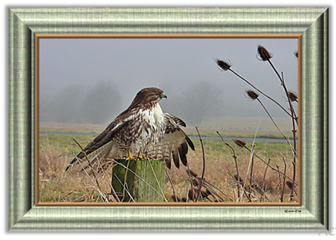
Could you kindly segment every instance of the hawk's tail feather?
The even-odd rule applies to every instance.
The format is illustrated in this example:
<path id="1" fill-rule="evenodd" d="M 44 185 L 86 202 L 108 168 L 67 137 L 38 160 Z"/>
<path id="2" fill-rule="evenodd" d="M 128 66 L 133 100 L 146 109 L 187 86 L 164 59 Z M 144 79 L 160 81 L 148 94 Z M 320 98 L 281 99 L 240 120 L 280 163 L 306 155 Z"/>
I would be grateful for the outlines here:
<path id="1" fill-rule="evenodd" d="M 169 159 L 167 159 L 165 160 L 166 166 L 168 169 L 171 169 L 171 160 Z"/>
<path id="2" fill-rule="evenodd" d="M 188 148 L 187 143 L 183 142 L 185 143 L 182 143 L 178 149 L 180 158 L 183 164 L 183 165 L 187 166 L 187 160 L 186 155 L 188 151 Z"/>
<path id="3" fill-rule="evenodd" d="M 179 157 L 177 152 L 173 151 L 172 150 L 172 155 L 174 163 L 177 168 L 179 168 Z"/>
<path id="4" fill-rule="evenodd" d="M 156 159 L 162 159 L 166 164 L 166 168 L 171 169 L 171 164 L 172 159 L 176 168 L 180 168 L 180 159 L 184 166 L 188 166 L 187 160 L 188 146 L 193 150 L 195 149 L 194 145 L 190 138 L 185 134 L 183 130 L 178 127 L 175 128 L 170 128 L 170 132 L 166 133 L 163 141 L 161 141 L 155 145 L 152 145 L 152 147 L 147 149 L 147 153 L 151 158 Z"/>
<path id="5" fill-rule="evenodd" d="M 191 139 L 186 135 L 185 134 L 185 138 L 187 142 L 191 149 L 195 151 L 195 148 L 193 143 Z"/>

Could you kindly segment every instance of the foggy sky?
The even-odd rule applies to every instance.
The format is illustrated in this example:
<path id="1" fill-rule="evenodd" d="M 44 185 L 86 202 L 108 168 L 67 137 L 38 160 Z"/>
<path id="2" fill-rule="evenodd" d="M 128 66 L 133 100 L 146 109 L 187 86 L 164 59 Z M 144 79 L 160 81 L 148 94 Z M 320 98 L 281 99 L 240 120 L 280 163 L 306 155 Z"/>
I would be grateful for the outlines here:
<path id="1" fill-rule="evenodd" d="M 155 86 L 162 89 L 168 97 L 160 102 L 163 109 L 167 108 L 174 110 L 173 106 L 169 106 L 169 102 L 173 102 L 174 96 L 185 94 L 191 87 L 200 83 L 205 83 L 216 89 L 220 100 L 224 105 L 221 114 L 226 116 L 237 115 L 260 116 L 265 114 L 263 110 L 246 97 L 245 91 L 251 89 L 248 85 L 228 71 L 224 72 L 217 67 L 215 60 L 219 59 L 228 60 L 233 64 L 232 68 L 260 89 L 273 97 L 287 107 L 284 93 L 276 76 L 268 63 L 258 60 L 256 56 L 258 45 L 262 45 L 273 54 L 272 61 L 279 72 L 283 71 L 288 89 L 297 92 L 298 79 L 297 60 L 293 55 L 298 49 L 298 39 L 179 39 L 51 39 L 40 39 L 40 104 L 51 99 L 65 88 L 91 89 L 99 81 L 111 82 L 115 85 L 122 96 L 121 110 L 126 109 L 138 91 L 145 87 Z M 276 116 L 287 117 L 274 104 L 263 99 L 264 104 L 272 110 Z M 186 102 L 180 102 L 181 106 Z"/>

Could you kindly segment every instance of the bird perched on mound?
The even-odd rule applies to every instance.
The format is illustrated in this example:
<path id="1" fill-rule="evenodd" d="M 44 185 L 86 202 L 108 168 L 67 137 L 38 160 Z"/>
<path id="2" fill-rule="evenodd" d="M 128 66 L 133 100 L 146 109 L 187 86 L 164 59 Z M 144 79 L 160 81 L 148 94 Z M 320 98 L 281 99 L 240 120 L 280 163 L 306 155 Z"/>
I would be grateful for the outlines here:
<path id="1" fill-rule="evenodd" d="M 140 158 L 148 158 L 165 161 L 167 167 L 171 169 L 171 157 L 176 167 L 179 168 L 181 159 L 182 164 L 187 166 L 187 160 L 188 144 L 194 151 L 194 146 L 191 140 L 183 131 L 180 126 L 186 127 L 185 122 L 169 113 L 163 112 L 159 104 L 160 99 L 167 97 L 161 89 L 154 88 L 145 88 L 139 91 L 130 105 L 125 111 L 120 114 L 109 124 L 105 130 L 101 133 L 92 141 L 67 166 L 66 171 L 75 163 L 81 162 L 84 168 L 92 167 L 97 171 L 108 168 L 113 162 L 107 160 L 125 158 L 133 160 L 138 159 L 132 156 L 132 154 Z M 86 159 L 90 160 L 90 166 Z"/>

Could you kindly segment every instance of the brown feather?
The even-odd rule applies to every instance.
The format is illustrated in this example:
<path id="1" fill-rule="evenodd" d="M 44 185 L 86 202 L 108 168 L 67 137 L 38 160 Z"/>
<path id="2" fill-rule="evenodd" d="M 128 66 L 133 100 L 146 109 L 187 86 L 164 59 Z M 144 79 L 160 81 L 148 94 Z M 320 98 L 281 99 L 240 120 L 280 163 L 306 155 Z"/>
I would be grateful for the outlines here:
<path id="1" fill-rule="evenodd" d="M 182 143 L 178 149 L 179 151 L 179 155 L 182 162 L 186 167 L 187 165 L 187 160 L 186 155 L 188 151 L 188 148 L 186 143 L 184 143 L 186 142 Z"/>
<path id="2" fill-rule="evenodd" d="M 179 157 L 177 152 L 173 151 L 172 150 L 172 155 L 174 163 L 177 168 L 179 168 Z"/>
<path id="3" fill-rule="evenodd" d="M 194 151 L 194 146 L 191 140 L 182 130 L 179 126 L 186 126 L 184 121 L 168 113 L 162 112 L 161 108 L 157 106 L 161 98 L 164 97 L 163 91 L 157 88 L 145 88 L 138 92 L 134 99 L 128 108 L 120 114 L 107 126 L 105 130 L 90 142 L 84 149 L 94 168 L 100 168 L 108 166 L 107 159 L 123 158 L 130 149 L 138 149 L 146 156 L 155 159 L 165 161 L 167 168 L 171 169 L 171 158 L 173 158 L 174 164 L 179 169 L 181 159 L 182 164 L 187 166 L 187 160 L 186 155 L 188 151 L 188 145 Z M 89 167 L 86 163 L 84 152 L 80 152 L 70 163 L 66 170 L 68 170 L 71 165 L 80 161 L 84 163 L 84 168 Z M 151 110 L 155 108 L 155 115 Z M 138 152 L 133 152 L 132 155 L 138 154 Z"/>
<path id="4" fill-rule="evenodd" d="M 168 169 L 171 169 L 171 161 L 169 160 L 165 160 L 166 166 Z"/>

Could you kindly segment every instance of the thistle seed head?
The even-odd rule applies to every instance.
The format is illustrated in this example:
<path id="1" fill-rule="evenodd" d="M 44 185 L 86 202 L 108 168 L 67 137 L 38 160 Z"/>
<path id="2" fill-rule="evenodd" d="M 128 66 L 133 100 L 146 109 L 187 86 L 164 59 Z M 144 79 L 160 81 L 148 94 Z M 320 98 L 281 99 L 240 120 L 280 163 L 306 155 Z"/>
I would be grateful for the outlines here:
<path id="1" fill-rule="evenodd" d="M 198 175 L 196 172 L 190 169 L 190 173 L 192 176 L 197 177 Z M 188 170 L 185 170 L 187 171 L 187 175 L 188 173 L 189 175 Z"/>
<path id="2" fill-rule="evenodd" d="M 292 189 L 293 185 L 292 181 L 286 181 L 286 185 L 291 189 Z"/>
<path id="3" fill-rule="evenodd" d="M 267 49 L 259 45 L 258 48 L 258 53 L 261 59 L 264 61 L 270 60 L 272 57 L 272 56 L 267 50 Z"/>
<path id="4" fill-rule="evenodd" d="M 206 192 L 208 196 L 212 194 L 209 189 L 206 189 Z"/>
<path id="5" fill-rule="evenodd" d="M 293 102 L 297 102 L 298 97 L 297 96 L 294 92 L 288 92 L 289 99 Z"/>
<path id="6" fill-rule="evenodd" d="M 245 147 L 246 146 L 246 142 L 240 139 L 233 139 L 234 143 L 238 146 L 241 147 Z"/>
<path id="7" fill-rule="evenodd" d="M 253 100 L 257 99 L 259 96 L 259 94 L 252 90 L 248 90 L 247 92 L 246 90 L 247 95 Z"/>
<path id="8" fill-rule="evenodd" d="M 194 186 L 198 186 L 199 184 L 199 182 L 195 177 L 192 181 Z"/>
<path id="9" fill-rule="evenodd" d="M 190 200 L 195 201 L 197 197 L 197 195 L 196 191 L 193 190 L 195 189 L 190 189 L 188 193 L 188 196 Z"/>
<path id="10" fill-rule="evenodd" d="M 171 197 L 174 202 L 181 202 L 180 198 L 175 194 L 176 195 L 172 195 Z"/>
<path id="11" fill-rule="evenodd" d="M 239 177 L 239 181 L 242 185 L 244 181 L 243 180 L 240 175 Z M 235 178 L 237 182 L 238 180 L 238 174 L 234 174 L 234 178 Z"/>
<path id="12" fill-rule="evenodd" d="M 208 191 L 203 191 L 202 189 L 201 194 L 201 196 L 204 198 L 208 197 L 210 195 L 206 192 Z"/>
<path id="13" fill-rule="evenodd" d="M 229 63 L 222 60 L 217 59 L 216 61 L 218 66 L 223 70 L 226 71 L 230 69 L 231 67 L 231 65 Z"/>

